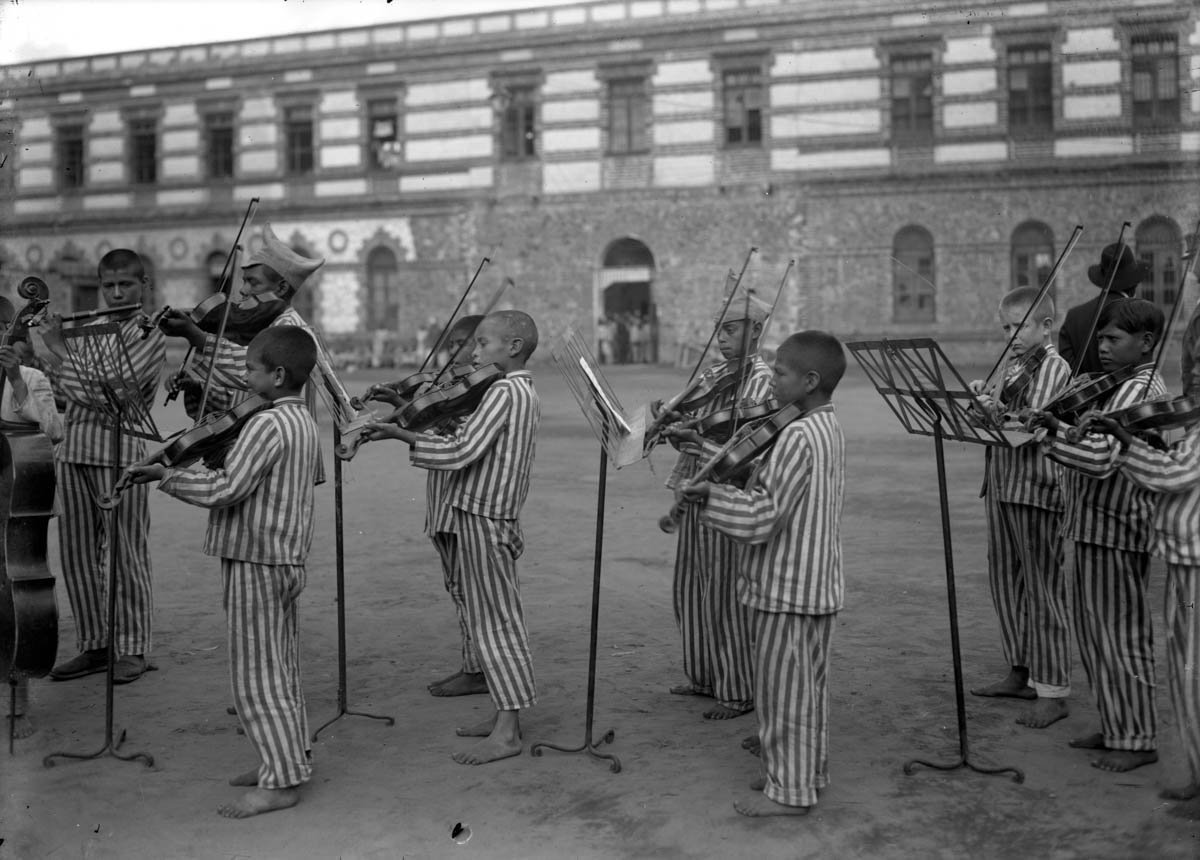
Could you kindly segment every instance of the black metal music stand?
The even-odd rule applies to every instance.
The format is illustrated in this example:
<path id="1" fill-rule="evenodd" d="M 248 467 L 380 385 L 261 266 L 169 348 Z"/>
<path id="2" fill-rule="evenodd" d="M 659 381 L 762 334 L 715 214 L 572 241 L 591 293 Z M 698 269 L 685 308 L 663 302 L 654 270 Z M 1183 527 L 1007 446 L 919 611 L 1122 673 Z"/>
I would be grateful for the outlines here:
<path id="1" fill-rule="evenodd" d="M 312 733 L 311 740 L 315 742 L 320 732 L 343 716 L 358 716 L 385 722 L 389 726 L 396 724 L 393 717 L 350 710 L 347 705 L 347 667 L 345 599 L 344 530 L 343 503 L 343 475 L 342 460 L 335 455 L 342 441 L 336 413 L 334 419 L 334 447 L 335 533 L 336 588 L 338 657 L 337 713 Z"/>
<path id="2" fill-rule="evenodd" d="M 103 417 L 111 431 L 113 468 L 112 485 L 114 489 L 123 471 L 120 460 L 123 435 L 129 435 L 160 442 L 161 437 L 150 413 L 150 405 L 137 386 L 135 373 L 117 322 L 106 322 L 63 330 L 62 334 L 65 346 L 77 368 L 94 382 L 86 387 L 92 400 L 91 409 Z M 142 760 L 147 767 L 153 767 L 154 757 L 145 753 L 121 754 L 116 751 L 127 737 L 124 729 L 114 743 L 113 732 L 116 602 L 116 557 L 119 538 L 117 505 L 108 509 L 107 606 L 107 645 L 105 735 L 103 746 L 95 752 L 83 754 L 63 752 L 51 753 L 42 760 L 45 767 L 53 767 L 55 758 L 87 760 L 106 754 L 123 761 Z"/>
<path id="3" fill-rule="evenodd" d="M 944 439 L 980 444 L 1009 446 L 1011 442 L 1002 427 L 985 416 L 985 412 L 934 339 L 888 340 L 851 343 L 847 345 L 877 390 L 909 434 L 933 436 L 936 459 L 954 675 L 959 741 L 958 761 L 946 764 L 913 759 L 904 765 L 904 773 L 911 774 L 917 764 L 944 771 L 965 767 L 983 774 L 1012 773 L 1014 782 L 1024 782 L 1024 773 L 1013 767 L 989 768 L 975 765 L 969 759 L 965 706 L 944 450 Z"/>
<path id="4" fill-rule="evenodd" d="M 598 626 L 607 470 L 610 458 L 617 468 L 641 460 L 644 413 L 632 419 L 625 416 L 611 387 L 601 375 L 582 339 L 574 329 L 570 329 L 551 350 L 552 357 L 571 389 L 600 443 L 599 477 L 598 482 L 589 647 L 586 711 L 584 741 L 577 747 L 567 747 L 541 742 L 531 745 L 530 755 L 541 756 L 543 748 L 566 752 L 585 752 L 594 758 L 609 760 L 612 773 L 619 773 L 622 765 L 615 755 L 597 751 L 597 744 L 612 743 L 616 732 L 610 728 L 596 743 L 593 737 Z"/>

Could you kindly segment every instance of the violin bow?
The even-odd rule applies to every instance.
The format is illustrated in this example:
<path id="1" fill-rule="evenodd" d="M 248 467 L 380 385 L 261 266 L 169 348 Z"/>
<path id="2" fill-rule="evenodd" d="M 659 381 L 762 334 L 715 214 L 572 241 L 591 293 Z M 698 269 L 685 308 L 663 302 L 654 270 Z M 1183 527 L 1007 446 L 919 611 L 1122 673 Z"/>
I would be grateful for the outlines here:
<path id="1" fill-rule="evenodd" d="M 751 246 L 739 273 L 734 280 L 715 324 L 709 338 L 683 388 L 685 392 L 694 380 L 720 328 L 721 322 L 731 303 L 752 257 L 758 250 L 756 246 Z"/>
<path id="2" fill-rule="evenodd" d="M 1004 362 L 1020 331 L 1028 321 L 1033 312 L 1042 302 L 1056 278 L 1063 264 L 1077 243 L 1084 229 L 1082 225 L 1077 225 L 1041 287 L 1035 299 L 1030 305 L 1018 326 L 1014 330 L 996 362 L 985 378 L 984 390 L 986 391 L 992 382 L 993 378 Z"/>
<path id="3" fill-rule="evenodd" d="M 220 291 L 226 295 L 226 301 L 215 343 L 219 342 L 224 333 L 231 309 L 229 300 L 232 289 L 233 274 L 235 270 L 233 266 L 238 256 L 241 238 L 246 227 L 254 215 L 260 199 L 256 196 L 251 199 L 225 261 L 220 278 Z M 196 420 L 198 422 L 203 419 L 211 384 L 215 361 L 210 361 Z M 186 368 L 195 349 L 194 345 L 189 348 L 180 369 Z"/>
<path id="4" fill-rule="evenodd" d="M 421 374 L 432 359 L 439 351 L 447 339 L 453 327 L 455 318 L 465 302 L 482 270 L 490 261 L 489 257 L 483 256 L 475 272 L 452 312 L 446 325 L 435 340 L 430 350 L 416 372 Z"/>
<path id="5" fill-rule="evenodd" d="M 1086 337 L 1082 342 L 1074 365 L 1071 370 L 1071 376 L 1076 377 L 1096 331 L 1096 327 L 1115 279 L 1119 261 L 1123 257 L 1125 246 L 1123 242 L 1124 231 L 1132 225 L 1126 220 L 1122 225 L 1116 244 L 1117 252 L 1106 284 L 1102 291 Z"/>
<path id="6" fill-rule="evenodd" d="M 1143 399 L 1155 375 L 1159 370 L 1171 329 L 1176 320 L 1185 290 L 1188 276 L 1193 266 L 1195 258 L 1200 247 L 1200 221 L 1199 219 L 1187 245 L 1187 251 L 1181 256 L 1182 270 L 1171 312 L 1166 322 L 1163 333 L 1156 345 L 1154 361 L 1150 373 L 1144 383 Z"/>

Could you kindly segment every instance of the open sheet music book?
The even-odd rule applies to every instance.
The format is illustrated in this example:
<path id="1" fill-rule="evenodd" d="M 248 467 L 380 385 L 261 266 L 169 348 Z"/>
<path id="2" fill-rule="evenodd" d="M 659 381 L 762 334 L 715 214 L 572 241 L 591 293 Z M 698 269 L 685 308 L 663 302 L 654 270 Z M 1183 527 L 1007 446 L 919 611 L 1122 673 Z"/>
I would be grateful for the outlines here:
<path id="1" fill-rule="evenodd" d="M 645 408 L 632 415 L 627 414 L 621 406 L 611 386 L 600 372 L 595 360 L 576 330 L 572 327 L 559 338 L 551 348 L 552 358 L 567 382 L 583 413 L 614 466 L 620 468 L 642 459 L 642 442 L 646 421 Z"/>

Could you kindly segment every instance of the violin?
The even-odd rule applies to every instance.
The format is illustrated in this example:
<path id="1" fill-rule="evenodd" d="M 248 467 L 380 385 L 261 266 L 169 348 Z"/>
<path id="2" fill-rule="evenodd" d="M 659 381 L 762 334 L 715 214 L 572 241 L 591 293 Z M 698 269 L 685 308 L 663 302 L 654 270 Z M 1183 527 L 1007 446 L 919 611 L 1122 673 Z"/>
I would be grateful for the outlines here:
<path id="1" fill-rule="evenodd" d="M 693 485 L 710 478 L 717 483 L 734 483 L 740 478 L 744 478 L 753 461 L 772 447 L 780 432 L 787 426 L 804 415 L 805 411 L 795 403 L 789 403 L 756 424 L 745 425 L 744 432 L 734 438 L 698 471 L 689 483 Z M 683 511 L 683 502 L 676 502 L 669 513 L 659 520 L 659 528 L 668 534 L 677 530 Z"/>
<path id="2" fill-rule="evenodd" d="M 248 346 L 255 336 L 270 325 L 289 305 L 288 301 L 280 298 L 271 291 L 230 305 L 223 337 L 241 346 Z M 138 322 L 143 331 L 143 339 L 173 311 L 181 313 L 205 333 L 217 334 L 220 329 L 221 319 L 226 312 L 225 306 L 229 300 L 224 293 L 214 293 L 191 310 L 183 311 L 165 306 L 151 316 L 143 315 Z"/>
<path id="3" fill-rule="evenodd" d="M 54 578 L 47 563 L 48 525 L 54 511 L 56 480 L 52 443 L 35 425 L 0 424 L 0 503 L 0 527 L 4 528 L 0 554 L 0 673 L 12 683 L 20 678 L 44 677 L 54 665 L 58 640 L 58 621 Z M 21 333 L 47 307 L 49 291 L 43 280 L 30 276 L 22 281 L 16 292 L 29 302 L 17 315 L 4 337 L 5 344 Z"/>
<path id="4" fill-rule="evenodd" d="M 1069 388 L 1044 407 L 1045 411 L 1062 421 L 1071 421 L 1087 410 L 1091 405 L 1108 397 L 1122 384 L 1137 374 L 1137 367 L 1128 365 L 1111 372 L 1090 377 L 1078 377 L 1084 381 Z"/>
<path id="5" fill-rule="evenodd" d="M 216 455 L 223 454 L 235 440 L 249 419 L 272 406 L 272 401 L 258 394 L 254 394 L 228 410 L 208 414 L 193 427 L 178 433 L 166 440 L 159 449 L 134 465 L 143 466 L 158 463 L 168 467 L 184 467 L 203 459 L 211 460 Z M 132 485 L 128 470 L 115 485 L 111 494 L 101 497 L 96 503 L 106 511 L 115 507 L 123 490 Z"/>
<path id="6" fill-rule="evenodd" d="M 1168 445 L 1160 434 L 1165 431 L 1189 426 L 1200 420 L 1200 398 L 1183 396 L 1177 398 L 1149 401 L 1105 413 L 1093 411 L 1083 414 L 1073 436 L 1080 436 L 1088 432 L 1108 432 L 1099 419 L 1105 419 L 1114 422 L 1131 434 L 1139 436 L 1152 446 L 1160 450 L 1167 450 Z"/>
<path id="7" fill-rule="evenodd" d="M 728 442 L 736 430 L 747 423 L 754 422 L 769 416 L 780 408 L 778 403 L 771 397 L 761 403 L 751 406 L 733 406 L 713 412 L 707 415 L 667 426 L 663 431 L 667 433 L 685 429 L 693 429 L 705 438 L 721 444 Z"/>

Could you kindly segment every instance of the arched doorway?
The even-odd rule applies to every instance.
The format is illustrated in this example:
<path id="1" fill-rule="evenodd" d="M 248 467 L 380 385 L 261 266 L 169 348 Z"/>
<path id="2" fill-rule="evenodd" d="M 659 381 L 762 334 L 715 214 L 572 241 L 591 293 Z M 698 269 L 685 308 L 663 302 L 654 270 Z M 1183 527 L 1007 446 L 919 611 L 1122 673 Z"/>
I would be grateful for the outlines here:
<path id="1" fill-rule="evenodd" d="M 654 258 L 647 246 L 637 239 L 626 237 L 612 241 L 605 250 L 595 292 L 594 305 L 596 310 L 597 354 L 617 364 L 634 363 L 654 363 L 658 361 L 659 326 L 653 292 Z M 608 351 L 601 345 L 606 339 L 611 345 Z"/>

